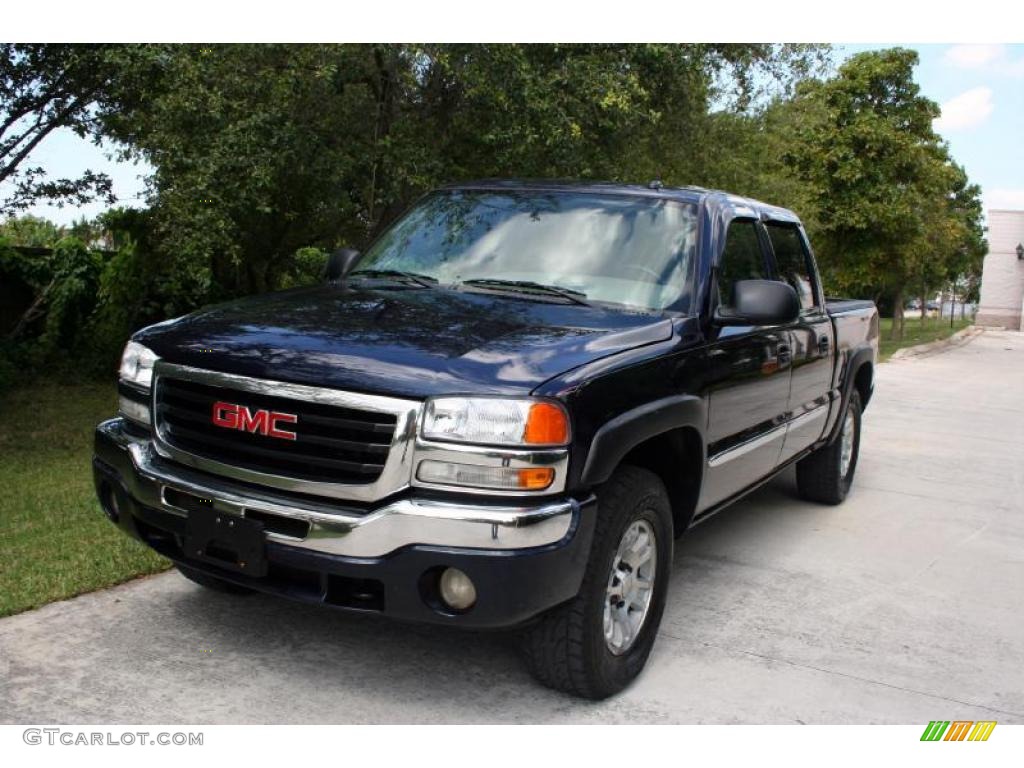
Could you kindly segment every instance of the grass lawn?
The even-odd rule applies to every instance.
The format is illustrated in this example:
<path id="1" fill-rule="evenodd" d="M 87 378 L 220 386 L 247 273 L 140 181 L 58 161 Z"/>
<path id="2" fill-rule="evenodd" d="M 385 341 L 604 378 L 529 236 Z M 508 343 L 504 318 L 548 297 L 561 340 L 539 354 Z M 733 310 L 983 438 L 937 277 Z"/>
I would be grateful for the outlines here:
<path id="1" fill-rule="evenodd" d="M 91 470 L 92 433 L 97 422 L 116 414 L 116 396 L 114 383 L 59 386 L 48 384 L 17 390 L 0 396 L 0 536 L 0 617 L 168 568 L 168 562 L 117 530 L 103 515 L 94 494 Z"/>
<path id="2" fill-rule="evenodd" d="M 951 328 L 949 318 L 927 318 L 922 322 L 920 316 L 912 313 L 905 317 L 904 338 L 900 341 L 892 341 L 888 339 L 892 326 L 892 318 L 880 318 L 880 345 L 879 356 L 882 361 L 887 360 L 893 353 L 902 348 L 919 345 L 949 337 L 954 333 L 971 325 L 973 321 L 970 316 L 961 321 L 958 317 Z"/>

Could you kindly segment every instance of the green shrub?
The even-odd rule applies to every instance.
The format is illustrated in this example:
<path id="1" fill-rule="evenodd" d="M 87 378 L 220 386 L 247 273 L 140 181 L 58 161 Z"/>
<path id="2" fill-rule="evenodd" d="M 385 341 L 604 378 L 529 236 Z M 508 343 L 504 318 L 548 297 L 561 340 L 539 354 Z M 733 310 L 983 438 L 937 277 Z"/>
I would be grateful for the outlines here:
<path id="1" fill-rule="evenodd" d="M 58 350 L 73 351 L 81 348 L 80 342 L 84 339 L 85 326 L 96 305 L 100 277 L 103 267 L 103 258 L 97 253 L 89 250 L 81 240 L 69 237 L 61 240 L 55 248 L 52 257 L 53 279 L 46 293 L 47 309 L 45 327 L 40 341 L 44 350 L 49 354 Z"/>
<path id="2" fill-rule="evenodd" d="M 325 250 L 314 247 L 304 247 L 298 249 L 289 260 L 288 266 L 279 281 L 279 288 L 285 289 L 298 286 L 313 285 L 323 280 L 327 255 Z"/>

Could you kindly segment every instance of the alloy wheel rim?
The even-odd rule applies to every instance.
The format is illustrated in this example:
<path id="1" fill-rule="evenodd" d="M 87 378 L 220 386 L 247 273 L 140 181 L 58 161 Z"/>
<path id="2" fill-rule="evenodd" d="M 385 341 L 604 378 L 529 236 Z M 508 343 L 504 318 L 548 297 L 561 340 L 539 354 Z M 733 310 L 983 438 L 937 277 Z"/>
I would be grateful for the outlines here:
<path id="1" fill-rule="evenodd" d="M 852 412 L 848 412 L 845 418 L 841 438 L 841 453 L 840 472 L 842 477 L 845 478 L 849 471 L 852 462 L 856 425 L 854 414 Z"/>
<path id="2" fill-rule="evenodd" d="M 652 526 L 646 520 L 636 520 L 624 532 L 613 560 L 607 586 L 604 606 L 603 623 L 606 646 L 613 655 L 620 655 L 628 651 L 634 644 L 645 622 L 652 602 L 657 563 L 656 537 Z"/>

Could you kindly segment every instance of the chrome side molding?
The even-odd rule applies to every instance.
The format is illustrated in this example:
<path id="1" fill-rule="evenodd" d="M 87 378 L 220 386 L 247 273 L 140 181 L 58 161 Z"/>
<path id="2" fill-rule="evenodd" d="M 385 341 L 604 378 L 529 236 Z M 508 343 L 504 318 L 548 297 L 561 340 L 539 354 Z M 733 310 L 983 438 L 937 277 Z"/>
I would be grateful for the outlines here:
<path id="1" fill-rule="evenodd" d="M 825 403 L 786 421 L 751 439 L 715 454 L 708 459 L 708 466 L 714 468 L 730 462 L 785 436 L 789 430 L 802 427 L 818 419 L 828 416 L 830 403 Z"/>

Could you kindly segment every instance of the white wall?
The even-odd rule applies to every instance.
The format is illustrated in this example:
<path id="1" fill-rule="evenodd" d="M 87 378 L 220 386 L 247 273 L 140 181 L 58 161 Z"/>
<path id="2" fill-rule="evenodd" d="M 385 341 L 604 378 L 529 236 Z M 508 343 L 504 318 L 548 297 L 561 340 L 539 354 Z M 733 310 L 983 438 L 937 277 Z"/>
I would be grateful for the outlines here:
<path id="1" fill-rule="evenodd" d="M 1019 243 L 1024 243 L 1024 211 L 991 210 L 987 213 L 989 252 L 985 257 L 979 310 L 976 322 L 980 325 L 992 325 L 1021 330 L 1022 308 L 1024 301 L 1024 260 L 1017 259 L 1016 248 Z"/>

